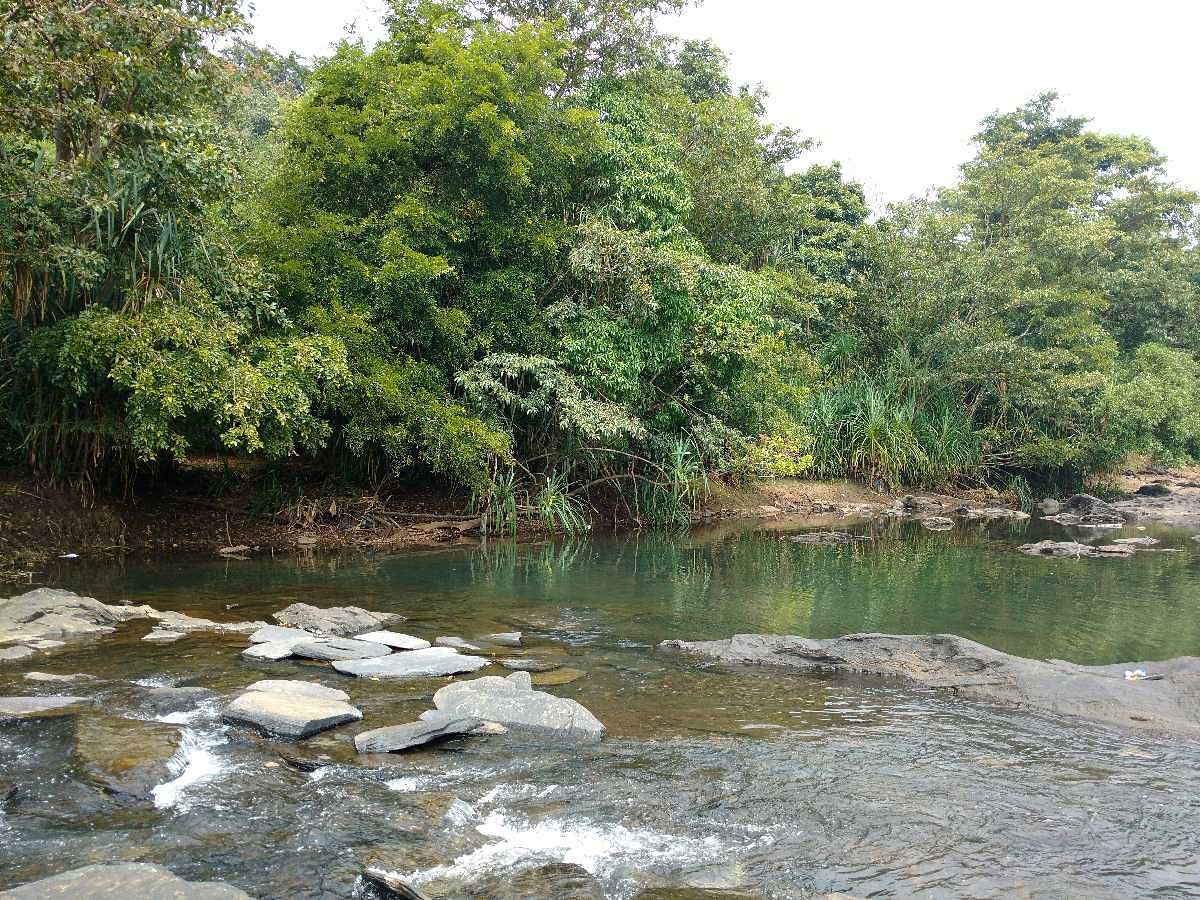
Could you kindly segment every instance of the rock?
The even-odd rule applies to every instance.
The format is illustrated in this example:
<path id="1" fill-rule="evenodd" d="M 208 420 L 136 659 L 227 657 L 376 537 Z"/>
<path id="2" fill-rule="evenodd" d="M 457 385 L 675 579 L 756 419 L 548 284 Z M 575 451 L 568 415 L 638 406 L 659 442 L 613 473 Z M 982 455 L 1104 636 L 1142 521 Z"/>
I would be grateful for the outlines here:
<path id="1" fill-rule="evenodd" d="M 1080 522 L 1082 517 L 1074 514 L 1066 513 L 1060 513 L 1053 515 L 1048 515 L 1044 516 L 1044 520 L 1054 522 L 1066 526 L 1077 526 Z"/>
<path id="2" fill-rule="evenodd" d="M 1113 543 L 1133 546 L 1138 547 L 1151 547 L 1161 543 L 1158 539 L 1147 537 L 1134 537 L 1130 538 L 1117 538 L 1113 539 Z"/>
<path id="3" fill-rule="evenodd" d="M 0 697 L 0 723 L 14 720 L 52 718 L 76 714 L 93 706 L 90 698 L 71 696 L 25 697 Z"/>
<path id="4" fill-rule="evenodd" d="M 1047 515 L 1055 515 L 1061 512 L 1063 505 L 1056 500 L 1051 498 L 1045 498 L 1038 505 L 1038 509 L 1043 513 Z"/>
<path id="5" fill-rule="evenodd" d="M 88 715 L 80 718 L 77 728 L 75 754 L 88 780 L 111 794 L 126 795 L 142 799 L 149 799 L 155 786 L 172 778 L 169 762 L 180 746 L 182 734 L 176 726 L 160 723 L 148 722 L 107 715 Z"/>
<path id="6" fill-rule="evenodd" d="M 82 673 L 70 674 L 60 674 L 31 671 L 24 674 L 24 679 L 30 681 L 42 683 L 67 683 L 97 681 L 96 676 Z"/>
<path id="7" fill-rule="evenodd" d="M 907 514 L 927 513 L 938 511 L 944 508 L 944 504 L 932 498 L 911 495 L 907 495 L 895 502 L 895 507 Z"/>
<path id="8" fill-rule="evenodd" d="M 40 588 L 8 599 L 0 599 L 0 643 L 16 643 L 47 638 L 59 639 L 111 633 L 121 621 L 111 608 L 93 598 L 80 596 L 69 591 L 47 588 Z"/>
<path id="9" fill-rule="evenodd" d="M 265 643 L 289 640 L 296 641 L 311 640 L 313 635 L 304 630 L 273 625 L 264 625 L 249 636 L 250 643 Z"/>
<path id="10" fill-rule="evenodd" d="M 293 655 L 309 659 L 328 660 L 364 659 L 386 656 L 392 652 L 389 646 L 346 638 L 332 638 L 325 640 L 313 640 L 301 641 L 294 644 L 292 650 Z"/>
<path id="11" fill-rule="evenodd" d="M 159 900 L 253 900 L 248 894 L 223 882 L 189 882 L 179 878 L 163 867 L 145 863 L 120 863 L 91 865 L 23 885 L 0 893 L 2 900 L 50 900 L 54 898 L 68 898 L 72 900 L 132 900 L 136 898 Z"/>
<path id="12" fill-rule="evenodd" d="M 533 690 L 528 672 L 517 672 L 507 677 L 489 676 L 445 686 L 435 693 L 434 702 L 437 709 L 451 715 L 468 716 L 514 728 L 550 734 L 575 740 L 591 742 L 602 740 L 606 732 L 604 725 L 589 711 L 576 701 Z"/>
<path id="13" fill-rule="evenodd" d="M 1101 556 L 1122 557 L 1132 556 L 1136 552 L 1136 548 L 1131 546 L 1118 544 L 1107 544 L 1105 545 L 1096 545 L 1092 547 L 1093 555 Z"/>
<path id="14" fill-rule="evenodd" d="M 223 720 L 232 724 L 249 725 L 269 734 L 290 739 L 300 739 L 336 726 L 361 719 L 361 711 L 342 701 L 313 696 L 293 691 L 265 690 L 252 690 L 242 694 L 227 706 L 222 713 Z"/>
<path id="15" fill-rule="evenodd" d="M 315 683 L 296 680 L 262 680 L 252 684 L 244 690 L 249 691 L 271 691 L 321 699 L 348 702 L 351 698 L 346 692 Z"/>
<path id="16" fill-rule="evenodd" d="M 950 518 L 938 516 L 930 516 L 921 519 L 921 523 L 924 528 L 933 531 L 947 531 L 954 529 L 954 521 Z"/>
<path id="17" fill-rule="evenodd" d="M 218 697 L 217 692 L 207 688 L 195 686 L 186 686 L 182 687 L 162 687 L 150 688 L 146 694 L 147 702 L 156 714 L 160 715 L 186 711 L 193 709 L 200 703 Z"/>
<path id="18" fill-rule="evenodd" d="M 1096 551 L 1092 546 L 1071 541 L 1063 541 L 1059 542 L 1048 540 L 1021 545 L 1018 549 L 1023 553 L 1030 555 L 1036 555 L 1059 557 L 1088 557 L 1096 555 Z"/>
<path id="19" fill-rule="evenodd" d="M 1081 666 L 1057 660 L 1042 661 L 1016 657 L 954 635 L 908 635 L 854 634 L 827 640 L 815 640 L 797 636 L 744 634 L 726 640 L 693 642 L 665 641 L 659 647 L 693 653 L 732 664 L 757 664 L 791 670 L 841 671 L 902 677 L 925 686 L 947 690 L 968 699 L 1002 703 L 1131 728 L 1200 737 L 1200 658 L 1186 657 L 1156 662 L 1132 662 L 1109 666 Z M 1124 671 L 1139 668 L 1164 677 L 1160 680 L 1125 681 Z"/>
<path id="20" fill-rule="evenodd" d="M 291 657 L 297 644 L 312 641 L 311 637 L 304 639 L 286 639 L 253 644 L 242 652 L 242 656 L 249 659 L 276 661 Z"/>
<path id="21" fill-rule="evenodd" d="M 322 609 L 305 603 L 294 603 L 274 615 L 275 621 L 281 625 L 322 635 L 342 637 L 378 629 L 382 625 L 405 620 L 403 616 L 370 611 L 353 606 Z"/>
<path id="22" fill-rule="evenodd" d="M 194 617 L 174 611 L 160 611 L 148 606 L 131 608 L 143 613 L 145 617 L 155 620 L 159 629 L 166 631 L 189 633 L 199 631 L 213 631 L 225 633 L 250 633 L 261 629 L 265 623 L 259 622 L 217 622 L 212 620 Z"/>
<path id="23" fill-rule="evenodd" d="M 385 870 L 378 867 L 370 867 L 364 871 L 363 875 L 366 880 L 380 887 L 388 892 L 388 896 L 393 897 L 397 900 L 431 900 L 428 896 L 410 883 L 398 873 Z"/>
<path id="24" fill-rule="evenodd" d="M 500 665 L 510 670 L 542 673 L 551 671 L 560 668 L 561 664 L 547 660 L 528 658 L 504 658 L 498 660 Z"/>
<path id="25" fill-rule="evenodd" d="M 355 736 L 354 743 L 359 753 L 383 753 L 400 751 L 468 733 L 476 729 L 482 724 L 478 718 L 450 715 L 439 712 L 415 722 L 369 730 Z"/>
<path id="26" fill-rule="evenodd" d="M 963 517 L 972 520 L 1020 520 L 1029 519 L 1030 515 L 1024 511 L 1003 507 L 976 507 L 962 506 L 955 511 Z"/>
<path id="27" fill-rule="evenodd" d="M 460 637 L 452 636 L 443 636 L 436 638 L 434 645 L 453 648 L 458 650 L 475 651 L 482 649 L 480 646 L 468 642 Z"/>
<path id="28" fill-rule="evenodd" d="M 35 655 L 35 650 L 29 646 L 21 645 L 0 648 L 0 662 L 15 662 L 27 659 Z"/>
<path id="29" fill-rule="evenodd" d="M 1135 513 L 1129 511 L 1118 509 L 1094 496 L 1087 494 L 1075 494 L 1062 502 L 1060 513 L 1074 514 L 1083 517 L 1095 516 L 1111 522 L 1120 523 L 1135 521 L 1137 517 Z"/>
<path id="30" fill-rule="evenodd" d="M 585 672 L 572 668 L 560 668 L 553 671 L 536 673 L 532 674 L 531 678 L 532 684 L 539 686 L 554 686 L 567 684 L 575 681 L 585 676 Z"/>
<path id="31" fill-rule="evenodd" d="M 372 659 L 335 660 L 332 666 L 340 672 L 361 677 L 402 679 L 407 678 L 442 676 L 475 671 L 489 663 L 485 658 L 462 654 L 452 648 L 435 647 L 422 650 L 410 651 Z"/>
<path id="32" fill-rule="evenodd" d="M 824 545 L 828 546 L 848 544 L 855 541 L 870 540 L 870 537 L 853 535 L 844 532 L 828 531 L 817 531 L 788 535 L 784 538 L 793 543 L 803 544 Z"/>
<path id="33" fill-rule="evenodd" d="M 381 644 L 394 649 L 406 651 L 426 649 L 431 646 L 429 641 L 406 634 L 386 630 L 366 633 L 354 636 L 356 640 Z"/>
<path id="34" fill-rule="evenodd" d="M 184 633 L 175 631 L 166 631 L 155 628 L 142 638 L 143 641 L 162 643 L 170 643 L 185 637 Z"/>
<path id="35" fill-rule="evenodd" d="M 1135 492 L 1136 495 L 1147 497 L 1165 497 L 1172 493 L 1171 489 L 1168 485 L 1161 483 L 1148 483 L 1140 486 Z"/>
<path id="36" fill-rule="evenodd" d="M 506 633 L 494 633 L 486 635 L 485 638 L 490 643 L 502 646 L 516 647 L 521 646 L 522 640 L 522 632 L 508 632 Z"/>

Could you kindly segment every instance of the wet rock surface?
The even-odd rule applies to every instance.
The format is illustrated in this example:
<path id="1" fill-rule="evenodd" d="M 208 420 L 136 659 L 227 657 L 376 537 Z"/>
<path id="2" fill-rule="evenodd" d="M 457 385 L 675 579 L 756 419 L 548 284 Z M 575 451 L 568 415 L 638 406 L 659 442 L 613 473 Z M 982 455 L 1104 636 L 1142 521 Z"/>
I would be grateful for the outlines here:
<path id="1" fill-rule="evenodd" d="M 169 763 L 179 748 L 182 738 L 180 729 L 172 725 L 134 720 L 108 715 L 92 714 L 79 718 L 76 734 L 76 756 L 87 779 L 107 792 L 139 799 L 150 799 L 155 786 L 171 778 Z"/>
<path id="2" fill-rule="evenodd" d="M 362 711 L 343 701 L 321 696 L 314 696 L 313 692 L 296 689 L 271 689 L 267 690 L 248 690 L 225 707 L 221 719 L 232 724 L 252 726 L 270 735 L 295 740 L 363 718 Z"/>
<path id="3" fill-rule="evenodd" d="M 451 675 L 475 671 L 489 664 L 488 659 L 460 653 L 452 648 L 434 647 L 428 649 L 403 652 L 369 659 L 338 660 L 333 663 L 333 667 L 344 674 L 377 679 L 400 679 Z"/>
<path id="4" fill-rule="evenodd" d="M 310 640 L 297 642 L 292 648 L 292 655 L 310 659 L 333 661 L 333 660 L 366 659 L 385 656 L 392 652 L 391 647 L 381 644 L 345 638 L 331 638 L 318 641 Z"/>
<path id="5" fill-rule="evenodd" d="M 506 677 L 488 676 L 448 685 L 434 693 L 434 703 L 443 713 L 471 717 L 508 726 L 585 742 L 599 742 L 606 734 L 605 726 L 588 710 L 576 701 L 533 690 L 530 675 L 525 672 L 518 672 Z"/>
<path id="6" fill-rule="evenodd" d="M 727 640 L 693 642 L 666 640 L 659 647 L 702 655 L 728 663 L 771 666 L 784 669 L 833 671 L 901 677 L 926 686 L 950 691 L 962 697 L 1036 709 L 1127 728 L 1200 737 L 1200 658 L 1184 657 L 1152 663 L 1141 662 L 1102 666 L 1082 666 L 1058 660 L 1043 661 L 1013 656 L 954 635 L 910 635 L 856 634 L 824 641 L 784 635 L 743 634 Z M 1126 680 L 1123 672 L 1140 668 L 1161 675 L 1161 680 L 1142 682 Z"/>
<path id="7" fill-rule="evenodd" d="M 73 715 L 91 707 L 93 702 L 90 698 L 74 696 L 48 696 L 46 697 L 0 697 L 0 724 L 10 720 L 52 718 L 67 715 Z"/>
<path id="8" fill-rule="evenodd" d="M 88 866 L 40 880 L 0 893 L 3 900 L 48 900 L 59 897 L 71 900 L 193 900 L 252 900 L 249 894 L 221 882 L 189 882 L 177 877 L 165 867 L 144 863 L 121 863 Z"/>
<path id="9" fill-rule="evenodd" d="M 419 721 L 360 732 L 354 739 L 355 746 L 359 753 L 384 753 L 401 751 L 469 733 L 478 728 L 482 723 L 479 719 L 466 716 L 450 715 L 434 711 L 424 714 Z"/>
<path id="10" fill-rule="evenodd" d="M 429 641 L 414 636 L 385 630 L 356 635 L 356 640 L 384 645 L 395 650 L 401 650 L 408 651 L 426 649 L 432 645 Z"/>
<path id="11" fill-rule="evenodd" d="M 369 611 L 355 606 L 321 608 L 305 603 L 294 603 L 272 616 L 279 625 L 315 634 L 336 637 L 346 637 L 375 630 L 384 625 L 404 621 L 404 617 L 396 614 Z"/>

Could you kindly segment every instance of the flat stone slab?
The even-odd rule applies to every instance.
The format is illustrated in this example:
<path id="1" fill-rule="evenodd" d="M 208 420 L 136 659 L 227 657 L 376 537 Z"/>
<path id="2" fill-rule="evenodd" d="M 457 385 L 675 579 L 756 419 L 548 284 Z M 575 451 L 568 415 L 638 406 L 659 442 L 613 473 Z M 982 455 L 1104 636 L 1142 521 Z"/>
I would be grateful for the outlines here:
<path id="1" fill-rule="evenodd" d="M 532 684 L 538 686 L 553 686 L 564 685 L 575 681 L 585 676 L 585 672 L 572 668 L 559 668 L 552 671 L 538 673 L 534 673 L 531 677 Z"/>
<path id="2" fill-rule="evenodd" d="M 723 641 L 664 641 L 659 648 L 680 650 L 733 664 L 762 665 L 798 671 L 840 671 L 901 677 L 929 687 L 947 690 L 965 698 L 1040 710 L 1128 728 L 1200 737 L 1200 657 L 1183 657 L 1155 662 L 1131 662 L 1108 666 L 1082 666 L 1058 660 L 1036 660 L 1013 656 L 955 635 L 910 635 L 854 634 L 823 641 L 788 635 L 741 634 Z M 1126 681 L 1125 671 L 1140 669 L 1161 679 Z"/>
<path id="3" fill-rule="evenodd" d="M 426 649 L 432 646 L 430 642 L 421 638 L 397 632 L 383 630 L 366 633 L 354 636 L 356 640 L 376 643 L 385 645 L 394 649 L 408 651 Z"/>
<path id="4" fill-rule="evenodd" d="M 605 726 L 588 710 L 576 701 L 533 690 L 529 672 L 517 672 L 506 677 L 488 676 L 448 685 L 438 690 L 433 697 L 436 708 L 447 715 L 468 716 L 514 728 L 549 734 L 577 741 L 598 742 L 606 735 Z"/>
<path id="5" fill-rule="evenodd" d="M 499 659 L 499 664 L 505 668 L 516 671 L 539 672 L 549 672 L 561 667 L 560 663 L 542 659 L 512 657 Z"/>
<path id="6" fill-rule="evenodd" d="M 263 643 L 287 640 L 312 640 L 313 634 L 297 628 L 291 628 L 275 625 L 264 625 L 249 636 L 250 643 Z"/>
<path id="7" fill-rule="evenodd" d="M 361 719 L 361 711 L 344 702 L 291 692 L 254 690 L 244 693 L 229 704 L 222 713 L 222 720 L 234 724 L 249 725 L 269 734 L 290 739 L 300 739 L 334 727 Z"/>
<path id="8" fill-rule="evenodd" d="M 428 744 L 440 740 L 468 733 L 479 727 L 482 723 L 479 719 L 467 716 L 437 714 L 429 718 L 410 723 L 369 730 L 356 735 L 354 741 L 358 753 L 375 753 L 396 752 Z"/>
<path id="9" fill-rule="evenodd" d="M 61 674 L 36 671 L 31 671 L 24 674 L 24 680 L 42 683 L 64 683 L 97 681 L 96 676 L 84 673 Z"/>
<path id="10" fill-rule="evenodd" d="M 434 647 L 426 649 L 397 653 L 373 659 L 347 660 L 333 661 L 333 667 L 340 672 L 361 677 L 396 679 L 443 676 L 475 671 L 489 663 L 485 658 L 462 654 L 451 648 Z"/>
<path id="11" fill-rule="evenodd" d="M 0 648 L 0 662 L 13 662 L 22 661 L 35 655 L 35 650 L 31 647 L 23 645 Z"/>
<path id="12" fill-rule="evenodd" d="M 297 642 L 293 647 L 292 654 L 304 658 L 322 660 L 366 659 L 386 656 L 393 651 L 388 645 L 345 638 L 331 638 L 324 640 L 311 640 Z"/>
<path id="13" fill-rule="evenodd" d="M 484 636 L 485 640 L 497 645 L 515 647 L 521 646 L 522 636 L 522 632 L 505 632 L 503 633 L 492 633 Z"/>
<path id="14" fill-rule="evenodd" d="M 272 616 L 279 625 L 323 635 L 341 637 L 377 630 L 380 626 L 405 620 L 400 615 L 370 611 L 355 606 L 322 608 L 303 603 L 294 603 Z"/>
<path id="15" fill-rule="evenodd" d="M 87 779 L 112 794 L 150 799 L 155 786 L 171 779 L 170 761 L 181 744 L 182 734 L 179 728 L 169 724 L 142 721 L 110 715 L 89 715 L 81 717 L 77 728 L 75 756 Z"/>
<path id="16" fill-rule="evenodd" d="M 145 641 L 159 643 L 172 643 L 184 637 L 185 633 L 176 631 L 165 631 L 156 628 L 152 630 L 141 639 Z"/>
<path id="17" fill-rule="evenodd" d="M 65 715 L 72 715 L 91 707 L 93 702 L 90 698 L 71 696 L 29 697 L 20 696 L 15 697 L 0 697 L 0 722 L 23 719 L 52 718 Z"/>
<path id="18" fill-rule="evenodd" d="M 438 646 L 453 648 L 458 650 L 477 651 L 482 649 L 480 646 L 469 642 L 460 637 L 454 636 L 440 636 L 435 639 L 434 644 Z"/>
<path id="19" fill-rule="evenodd" d="M 276 680 L 270 679 L 256 682 L 247 687 L 245 691 L 271 691 L 337 701 L 347 702 L 351 699 L 346 692 L 315 683 L 295 680 Z"/>
<path id="20" fill-rule="evenodd" d="M 297 644 L 313 640 L 311 636 L 301 639 L 291 638 L 253 644 L 242 652 L 242 656 L 249 659 L 273 661 L 277 661 L 291 657 Z"/>
<path id="21" fill-rule="evenodd" d="M 51 900 L 55 898 L 69 898 L 73 900 L 173 900 L 252 900 L 251 895 L 223 882 L 189 882 L 177 877 L 166 868 L 147 863 L 122 863 L 105 865 L 92 865 L 26 884 L 0 893 L 3 900 Z"/>

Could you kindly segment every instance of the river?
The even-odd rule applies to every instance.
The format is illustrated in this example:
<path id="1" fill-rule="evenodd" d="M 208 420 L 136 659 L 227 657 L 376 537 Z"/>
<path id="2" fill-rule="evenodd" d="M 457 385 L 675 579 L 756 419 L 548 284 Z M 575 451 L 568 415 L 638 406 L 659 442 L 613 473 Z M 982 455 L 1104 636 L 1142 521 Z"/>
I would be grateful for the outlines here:
<path id="1" fill-rule="evenodd" d="M 138 626 L 22 668 L 94 674 L 108 710 L 138 717 L 137 684 L 201 685 L 227 695 L 262 677 L 300 677 L 348 690 L 364 721 L 311 739 L 300 747 L 318 767 L 309 773 L 280 762 L 278 743 L 220 723 L 217 700 L 164 718 L 185 731 L 172 774 L 144 801 L 91 791 L 75 757 L 49 751 L 36 729 L 0 730 L 0 777 L 21 786 L 20 802 L 0 813 L 0 889 L 90 862 L 124 859 L 156 862 L 191 880 L 223 879 L 261 898 L 373 897 L 359 874 L 370 864 L 401 873 L 435 898 L 800 898 L 839 890 L 857 897 L 1200 897 L 1200 747 L 1046 715 L 997 708 L 883 679 L 730 669 L 655 648 L 665 638 L 717 638 L 744 631 L 828 637 L 856 631 L 958 633 L 1012 654 L 1093 664 L 1200 654 L 1200 549 L 1187 531 L 1153 527 L 1127 534 L 1156 536 L 1165 550 L 1122 559 L 1045 559 L 1016 553 L 1019 543 L 1064 534 L 1061 527 L 1037 523 L 969 525 L 934 534 L 913 523 L 861 524 L 853 529 L 873 539 L 835 548 L 789 543 L 785 527 L 734 526 L 684 534 L 644 533 L 389 556 L 126 560 L 123 564 L 63 561 L 49 581 L 110 603 L 129 601 L 216 619 L 260 619 L 295 601 L 397 612 L 409 617 L 400 630 L 427 638 L 521 630 L 527 654 L 585 672 L 584 678 L 545 690 L 579 700 L 606 724 L 609 737 L 597 747 L 567 748 L 518 734 L 460 740 L 412 753 L 360 761 L 349 741 L 356 730 L 413 720 L 439 683 L 354 681 L 316 664 L 245 662 L 243 635 L 196 634 L 166 646 L 144 642 Z M 30 693 L 16 667 L 0 669 L 0 694 Z"/>

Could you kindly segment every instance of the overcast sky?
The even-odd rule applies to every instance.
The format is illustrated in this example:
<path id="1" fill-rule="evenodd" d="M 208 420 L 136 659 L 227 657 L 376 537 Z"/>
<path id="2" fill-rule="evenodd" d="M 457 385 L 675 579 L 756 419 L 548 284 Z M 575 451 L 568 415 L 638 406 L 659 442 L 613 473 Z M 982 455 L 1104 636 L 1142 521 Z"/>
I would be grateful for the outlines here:
<path id="1" fill-rule="evenodd" d="M 981 118 L 997 109 L 1011 109 L 1044 90 L 1058 90 L 1065 112 L 1091 116 L 1099 129 L 1146 135 L 1169 157 L 1168 173 L 1187 186 L 1200 189 L 1200 7 L 1198 0 L 1014 0 L 987 4 L 965 0 L 826 0 L 711 0 L 663 24 L 663 30 L 683 36 L 711 38 L 729 54 L 736 82 L 760 82 L 770 91 L 769 117 L 821 142 L 811 160 L 841 159 L 848 174 L 862 182 L 876 208 L 951 181 L 970 152 L 969 140 Z M 331 3 L 314 0 L 257 0 L 254 17 L 257 40 L 306 55 L 326 53 L 351 21 L 368 37 L 379 33 L 379 3 L 365 0 Z"/>

